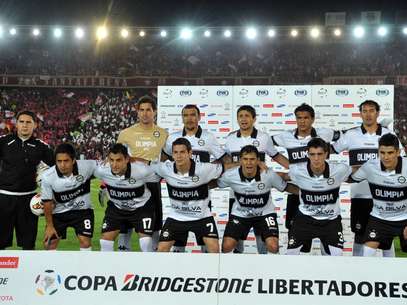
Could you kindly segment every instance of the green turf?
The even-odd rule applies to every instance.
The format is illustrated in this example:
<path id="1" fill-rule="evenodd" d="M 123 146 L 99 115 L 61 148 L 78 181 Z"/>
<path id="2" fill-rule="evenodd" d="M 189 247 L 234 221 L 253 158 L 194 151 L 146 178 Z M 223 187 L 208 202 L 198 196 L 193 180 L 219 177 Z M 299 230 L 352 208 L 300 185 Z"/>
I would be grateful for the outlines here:
<path id="1" fill-rule="evenodd" d="M 101 207 L 98 202 L 98 193 L 100 184 L 99 180 L 93 179 L 91 186 L 91 197 L 94 208 L 95 218 L 95 226 L 94 235 L 92 241 L 92 249 L 95 251 L 99 251 L 100 249 L 99 241 L 100 237 L 102 221 L 103 220 L 105 207 Z M 73 229 L 68 229 L 67 240 L 61 240 L 58 247 L 58 250 L 79 250 L 79 244 L 75 235 Z M 42 242 L 44 233 L 45 221 L 44 217 L 40 217 L 39 221 L 38 230 L 38 234 L 36 244 L 36 249 L 45 249 Z M 396 257 L 407 257 L 407 253 L 401 252 L 400 248 L 399 239 L 395 238 Z M 137 234 L 132 234 L 132 249 L 139 252 L 138 238 Z M 18 249 L 15 244 L 15 237 L 14 239 L 14 245 L 9 249 Z"/>

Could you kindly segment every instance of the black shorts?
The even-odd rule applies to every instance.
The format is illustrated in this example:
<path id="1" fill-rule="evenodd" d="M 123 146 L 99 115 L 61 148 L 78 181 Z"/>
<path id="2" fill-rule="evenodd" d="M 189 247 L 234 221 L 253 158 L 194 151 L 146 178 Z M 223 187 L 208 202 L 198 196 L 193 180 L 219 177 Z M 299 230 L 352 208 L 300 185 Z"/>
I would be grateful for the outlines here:
<path id="1" fill-rule="evenodd" d="M 142 233 L 148 235 L 152 235 L 154 229 L 155 217 L 150 199 L 145 205 L 133 211 L 122 210 L 117 207 L 111 202 L 109 201 L 105 212 L 105 216 L 103 220 L 102 229 L 102 233 L 114 231 L 119 230 L 124 227 L 128 229 L 134 228 L 137 233 Z"/>
<path id="2" fill-rule="evenodd" d="M 67 228 L 70 227 L 74 228 L 76 235 L 80 235 L 91 238 L 93 237 L 94 223 L 94 213 L 93 209 L 85 209 L 83 210 L 77 210 L 69 211 L 52 215 L 53 219 L 53 223 L 56 231 L 61 239 L 66 239 Z"/>
<path id="3" fill-rule="evenodd" d="M 195 235 L 197 240 L 205 237 L 219 239 L 217 228 L 214 218 L 211 216 L 200 220 L 190 221 L 182 221 L 176 220 L 172 218 L 167 218 L 161 231 L 160 237 L 160 241 L 174 241 L 179 240 L 185 236 L 189 232 L 193 232 Z"/>
<path id="4" fill-rule="evenodd" d="M 407 241 L 404 237 L 403 232 L 407 224 L 407 220 L 399 221 L 388 221 L 384 220 L 371 216 L 370 215 L 368 222 L 365 233 L 365 242 L 373 241 L 375 242 L 379 242 L 380 246 L 378 247 L 383 250 L 389 250 L 392 245 L 394 237 L 399 237 L 400 241 L 400 245 L 403 251 L 403 252 L 407 252 Z"/>
<path id="5" fill-rule="evenodd" d="M 153 229 L 154 231 L 158 231 L 162 228 L 163 218 L 162 204 L 161 193 L 161 186 L 160 182 L 156 182 L 158 183 L 146 183 L 147 188 L 151 191 L 151 196 L 150 200 L 152 204 L 152 207 L 155 219 Z M 131 229 L 134 227 L 132 226 L 129 227 L 123 224 L 123 225 L 120 229 L 120 233 L 126 233 Z"/>
<path id="6" fill-rule="evenodd" d="M 355 238 L 355 241 L 359 243 L 363 243 L 363 238 L 373 205 L 373 200 L 371 199 L 355 198 L 351 198 L 351 207 L 350 211 L 351 225 L 351 230 L 357 235 L 359 235 L 361 240 L 359 238 Z"/>
<path id="7" fill-rule="evenodd" d="M 290 194 L 287 195 L 286 212 L 285 227 L 289 230 L 291 229 L 293 222 L 294 219 L 298 212 L 299 208 L 300 200 L 298 195 Z"/>
<path id="8" fill-rule="evenodd" d="M 12 246 L 14 228 L 16 232 L 17 246 L 27 250 L 33 250 L 35 247 L 35 243 L 37 235 L 38 217 L 31 212 L 30 205 L 30 201 L 35 194 L 25 195 L 21 196 L 0 194 L 0 249 L 3 249 Z"/>
<path id="9" fill-rule="evenodd" d="M 341 216 L 339 216 L 335 219 L 331 220 L 319 220 L 312 218 L 314 217 L 307 216 L 299 212 L 294 219 L 292 228 L 289 232 L 288 241 L 288 249 L 295 249 L 304 245 L 308 247 L 307 250 L 310 251 L 309 245 L 312 244 L 312 239 L 319 238 L 325 250 L 329 254 L 330 252 L 328 246 L 331 246 L 343 249 L 344 242 L 342 229 Z"/>
<path id="10" fill-rule="evenodd" d="M 182 239 L 178 240 L 176 240 L 174 246 L 179 247 L 186 247 L 188 239 L 188 233 L 186 233 L 184 237 Z M 196 241 L 198 246 L 204 246 L 205 244 L 202 238 L 197 238 Z M 213 202 L 209 201 L 208 206 L 210 211 L 212 211 L 212 203 Z"/>
<path id="11" fill-rule="evenodd" d="M 225 228 L 224 237 L 231 237 L 237 241 L 246 239 L 249 232 L 252 227 L 257 231 L 259 236 L 261 236 L 263 241 L 270 237 L 279 237 L 279 230 L 277 221 L 277 217 L 276 213 L 267 214 L 267 215 L 245 218 L 233 215 L 230 215 L 229 220 Z"/>

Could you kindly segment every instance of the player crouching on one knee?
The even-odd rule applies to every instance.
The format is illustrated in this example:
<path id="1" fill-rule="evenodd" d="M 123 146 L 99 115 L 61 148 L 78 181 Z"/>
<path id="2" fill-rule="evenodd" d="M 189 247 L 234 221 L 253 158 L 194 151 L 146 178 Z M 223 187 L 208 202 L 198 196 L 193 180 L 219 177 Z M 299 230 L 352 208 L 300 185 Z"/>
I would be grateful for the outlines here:
<path id="1" fill-rule="evenodd" d="M 44 212 L 46 223 L 44 242 L 45 248 L 49 250 L 56 250 L 60 239 L 66 239 L 66 232 L 68 227 L 73 227 L 80 244 L 80 250 L 91 251 L 91 239 L 93 235 L 94 221 L 94 214 L 91 202 L 90 193 L 90 180 L 94 173 L 96 166 L 96 161 L 90 160 L 76 160 L 75 156 L 76 154 L 74 147 L 66 142 L 58 146 L 55 151 L 55 160 L 56 165 L 50 168 L 43 174 L 41 186 L 41 196 L 44 206 Z"/>
<path id="2" fill-rule="evenodd" d="M 219 248 L 218 233 L 215 221 L 211 213 L 208 205 L 209 201 L 209 181 L 216 179 L 223 173 L 223 164 L 202 163 L 195 162 L 192 158 L 192 150 L 190 142 L 184 138 L 178 138 L 172 144 L 172 150 L 173 162 L 168 160 L 164 162 L 155 163 L 151 163 L 151 167 L 156 174 L 162 177 L 166 180 L 171 207 L 169 215 L 165 222 L 160 235 L 160 241 L 158 247 L 158 252 L 169 252 L 177 239 L 178 241 L 189 232 L 193 232 L 197 239 L 202 238 L 209 253 L 219 253 Z"/>
<path id="3" fill-rule="evenodd" d="M 136 162 L 130 163 L 130 159 L 127 148 L 122 144 L 114 144 L 111 148 L 108 155 L 108 165 L 102 166 L 98 166 L 95 172 L 95 176 L 101 179 L 105 185 L 107 190 L 109 199 L 105 213 L 102 228 L 102 233 L 100 241 L 101 251 L 113 251 L 114 245 L 114 241 L 118 235 L 122 227 L 134 229 L 138 233 L 140 247 L 143 252 L 153 252 L 152 237 L 155 220 L 154 207 L 151 198 L 151 193 L 145 183 L 158 181 L 159 177 L 155 175 L 148 166 L 141 162 Z"/>
<path id="4" fill-rule="evenodd" d="M 346 181 L 351 173 L 351 169 L 348 165 L 332 163 L 327 161 L 329 154 L 329 145 L 322 138 L 314 138 L 309 141 L 307 146 L 308 156 L 308 161 L 303 163 L 289 165 L 289 177 L 300 189 L 299 193 L 300 201 L 299 210 L 294 219 L 292 228 L 289 232 L 287 254 L 292 255 L 298 255 L 303 247 L 309 250 L 312 239 L 319 238 L 324 249 L 324 254 L 335 256 L 341 256 L 344 243 L 340 213 L 339 196 L 339 192 L 342 182 Z"/>
<path id="5" fill-rule="evenodd" d="M 239 240 L 245 240 L 251 228 L 255 228 L 266 245 L 268 253 L 278 253 L 279 249 L 279 244 L 278 240 L 279 232 L 275 207 L 272 201 L 271 190 L 273 187 L 282 192 L 287 191 L 298 195 L 298 188 L 292 184 L 288 184 L 270 168 L 262 172 L 259 166 L 259 153 L 256 147 L 252 145 L 247 145 L 242 148 L 240 152 L 240 166 L 226 171 L 218 181 L 219 187 L 231 187 L 236 199 L 232 207 L 230 217 L 225 230 L 222 247 L 222 252 L 227 253 L 232 252 L 237 245 Z"/>
<path id="6" fill-rule="evenodd" d="M 398 236 L 400 240 L 401 249 L 407 253 L 407 159 L 400 156 L 400 144 L 398 138 L 394 135 L 389 133 L 382 136 L 379 140 L 379 159 L 372 159 L 363 164 L 357 171 L 352 174 L 352 180 L 359 182 L 365 180 L 368 182 L 373 200 L 373 207 L 370 213 L 368 220 L 364 238 L 365 242 L 363 252 L 363 256 L 374 256 L 378 248 L 385 250 L 390 249 L 394 238 Z"/>

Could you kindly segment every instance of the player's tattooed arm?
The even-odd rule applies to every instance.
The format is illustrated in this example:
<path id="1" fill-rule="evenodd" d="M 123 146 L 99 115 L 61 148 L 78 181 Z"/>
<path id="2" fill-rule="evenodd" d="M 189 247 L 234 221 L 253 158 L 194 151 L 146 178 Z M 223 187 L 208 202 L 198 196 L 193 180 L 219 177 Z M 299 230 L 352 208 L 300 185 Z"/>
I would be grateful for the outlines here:
<path id="1" fill-rule="evenodd" d="M 274 162 L 275 161 L 285 168 L 287 168 L 287 170 L 289 166 L 289 162 L 287 158 L 283 155 L 279 153 L 277 155 L 273 157 Z"/>

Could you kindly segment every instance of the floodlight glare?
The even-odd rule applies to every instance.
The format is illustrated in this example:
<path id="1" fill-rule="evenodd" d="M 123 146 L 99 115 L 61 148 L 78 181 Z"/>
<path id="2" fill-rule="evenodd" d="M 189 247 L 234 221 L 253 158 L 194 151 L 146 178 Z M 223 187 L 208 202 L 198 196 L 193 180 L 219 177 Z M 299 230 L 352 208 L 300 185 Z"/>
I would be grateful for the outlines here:
<path id="1" fill-rule="evenodd" d="M 294 29 L 292 31 L 291 29 L 290 35 L 293 37 L 297 37 L 298 35 L 298 30 Z"/>
<path id="2" fill-rule="evenodd" d="M 204 33 L 205 38 L 206 37 L 210 37 L 211 36 L 211 32 L 208 30 L 207 29 Z"/>
<path id="3" fill-rule="evenodd" d="M 40 34 L 40 30 L 38 28 L 34 28 L 32 32 L 33 36 L 39 36 Z"/>
<path id="4" fill-rule="evenodd" d="M 101 26 L 97 28 L 96 35 L 98 40 L 102 40 L 106 38 L 107 38 L 108 34 L 108 32 L 106 28 L 107 27 Z"/>
<path id="5" fill-rule="evenodd" d="M 341 29 L 337 28 L 333 31 L 334 36 L 338 37 L 342 35 L 342 33 Z"/>
<path id="6" fill-rule="evenodd" d="M 81 28 L 76 28 L 75 31 L 75 36 L 77 39 L 81 39 L 84 37 L 84 33 L 85 34 L 83 29 Z"/>
<path id="7" fill-rule="evenodd" d="M 188 28 L 183 28 L 180 33 L 180 37 L 185 40 L 191 39 L 192 37 L 192 31 Z"/>
<path id="8" fill-rule="evenodd" d="M 246 31 L 246 37 L 251 40 L 256 38 L 257 36 L 257 30 L 254 28 L 248 28 Z"/>
<path id="9" fill-rule="evenodd" d="M 360 38 L 364 37 L 365 33 L 365 29 L 361 26 L 357 26 L 356 28 L 355 26 L 353 33 L 356 38 Z"/>
<path id="10" fill-rule="evenodd" d="M 275 37 L 276 33 L 277 32 L 273 29 L 269 29 L 267 35 L 268 33 L 268 37 Z"/>
<path id="11" fill-rule="evenodd" d="M 167 35 L 167 31 L 163 30 L 160 32 L 160 36 L 162 37 L 166 37 Z"/>
<path id="12" fill-rule="evenodd" d="M 123 38 L 127 38 L 129 36 L 129 32 L 126 28 L 122 28 L 120 32 L 121 37 Z"/>
<path id="13" fill-rule="evenodd" d="M 3 29 L 0 25 L 0 37 L 4 36 L 3 35 Z"/>
<path id="14" fill-rule="evenodd" d="M 227 38 L 231 37 L 232 35 L 231 31 L 229 30 L 225 30 L 224 32 L 224 36 Z"/>
<path id="15" fill-rule="evenodd" d="M 404 35 L 407 35 L 407 27 L 403 27 L 402 31 Z"/>
<path id="16" fill-rule="evenodd" d="M 380 26 L 377 31 L 377 34 L 381 37 L 383 37 L 387 35 L 388 33 L 388 29 L 386 27 L 382 26 Z"/>
<path id="17" fill-rule="evenodd" d="M 317 28 L 312 28 L 310 32 L 310 36 L 315 39 L 319 37 L 320 35 L 320 30 Z"/>
<path id="18" fill-rule="evenodd" d="M 62 36 L 62 30 L 59 28 L 55 28 L 53 32 L 55 38 L 61 38 Z"/>
<path id="19" fill-rule="evenodd" d="M 146 34 L 144 30 L 141 30 L 139 33 L 140 38 L 141 37 L 144 37 Z"/>
<path id="20" fill-rule="evenodd" d="M 12 28 L 9 30 L 9 34 L 13 36 L 15 36 L 17 33 L 17 29 L 16 28 Z"/>

